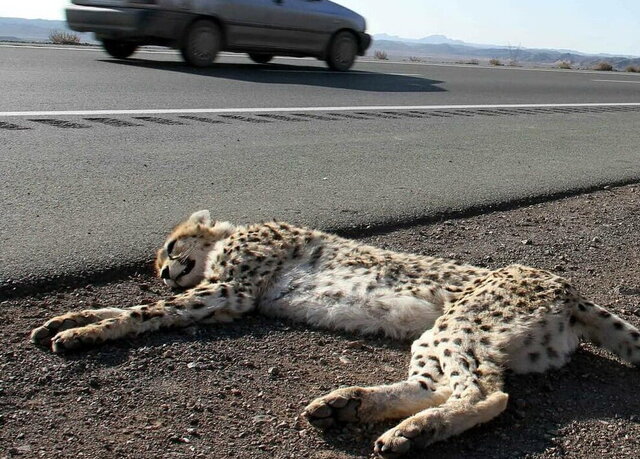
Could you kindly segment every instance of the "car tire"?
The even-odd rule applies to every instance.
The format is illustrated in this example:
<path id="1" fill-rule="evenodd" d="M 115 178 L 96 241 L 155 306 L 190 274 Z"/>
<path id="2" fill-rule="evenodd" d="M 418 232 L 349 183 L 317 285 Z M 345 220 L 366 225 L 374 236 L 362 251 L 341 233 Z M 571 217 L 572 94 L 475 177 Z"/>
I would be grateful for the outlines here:
<path id="1" fill-rule="evenodd" d="M 347 71 L 353 66 L 358 52 L 358 44 L 355 37 L 351 32 L 343 31 L 335 35 L 330 43 L 326 60 L 328 65 L 332 70 L 341 71 Z"/>
<path id="2" fill-rule="evenodd" d="M 257 63 L 262 64 L 266 64 L 270 62 L 274 57 L 274 55 L 272 54 L 256 53 L 249 53 L 249 56 L 251 60 Z"/>
<path id="3" fill-rule="evenodd" d="M 201 68 L 211 66 L 215 60 L 221 47 L 221 33 L 219 28 L 214 22 L 206 20 L 200 20 L 193 23 L 189 28 L 180 51 L 184 59 L 189 65 Z"/>
<path id="4" fill-rule="evenodd" d="M 131 56 L 138 48 L 138 44 L 130 42 L 108 39 L 103 39 L 102 44 L 105 51 L 111 56 L 115 58 L 121 59 L 125 59 Z"/>

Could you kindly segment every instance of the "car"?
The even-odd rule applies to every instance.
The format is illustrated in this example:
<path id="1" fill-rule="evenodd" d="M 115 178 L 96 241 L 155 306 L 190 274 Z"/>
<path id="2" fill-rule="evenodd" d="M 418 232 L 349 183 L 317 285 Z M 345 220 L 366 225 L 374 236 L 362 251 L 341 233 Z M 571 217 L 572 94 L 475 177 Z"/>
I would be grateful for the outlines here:
<path id="1" fill-rule="evenodd" d="M 332 70 L 345 71 L 351 68 L 358 55 L 364 55 L 371 43 L 371 37 L 366 32 L 365 18 L 349 9 L 328 0 L 72 0 L 73 5 L 66 8 L 67 23 L 72 30 L 80 32 L 93 32 L 110 56 L 122 59 L 129 58 L 141 45 L 159 45 L 179 49 L 185 61 L 194 67 L 209 67 L 220 51 L 246 52 L 255 63 L 269 63 L 274 56 L 315 57 L 325 61 Z"/>

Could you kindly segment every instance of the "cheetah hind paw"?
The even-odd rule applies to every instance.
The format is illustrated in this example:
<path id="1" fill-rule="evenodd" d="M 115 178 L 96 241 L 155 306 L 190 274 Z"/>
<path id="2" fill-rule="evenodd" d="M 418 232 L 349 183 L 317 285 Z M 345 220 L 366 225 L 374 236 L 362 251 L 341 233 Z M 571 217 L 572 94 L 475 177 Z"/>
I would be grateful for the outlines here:
<path id="1" fill-rule="evenodd" d="M 374 452 L 377 456 L 387 459 L 393 459 L 407 455 L 412 450 L 424 448 L 434 441 L 435 429 L 426 427 L 421 429 L 416 426 L 408 425 L 403 428 L 402 424 L 389 430 L 379 437 L 375 443 Z"/>
<path id="2" fill-rule="evenodd" d="M 326 395 L 315 400 L 305 408 L 303 415 L 309 422 L 313 426 L 324 430 L 336 425 L 343 423 L 361 422 L 359 414 L 359 409 L 362 403 L 362 389 L 358 387 L 351 387 L 336 390 Z"/>

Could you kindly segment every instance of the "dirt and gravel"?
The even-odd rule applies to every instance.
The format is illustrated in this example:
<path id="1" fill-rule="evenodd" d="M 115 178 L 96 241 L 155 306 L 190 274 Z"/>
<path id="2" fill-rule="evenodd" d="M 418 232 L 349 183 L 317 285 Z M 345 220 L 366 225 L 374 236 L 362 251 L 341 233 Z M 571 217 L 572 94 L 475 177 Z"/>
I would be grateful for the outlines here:
<path id="1" fill-rule="evenodd" d="M 157 280 L 146 274 L 103 285 L 96 284 L 2 301 L 0 309 L 0 457 L 175 458 L 205 457 L 210 458 L 356 458 L 369 456 L 376 437 L 392 424 L 353 426 L 320 434 L 298 416 L 308 401 L 342 385 L 368 385 L 395 382 L 405 377 L 409 344 L 377 337 L 367 338 L 310 329 L 306 326 L 252 315 L 237 323 L 152 334 L 102 346 L 88 351 L 59 357 L 28 343 L 28 332 L 49 317 L 73 309 L 150 303 L 169 293 Z M 386 248 L 450 257 L 491 267 L 517 262 L 549 269 L 569 277 L 583 292 L 639 327 L 640 321 L 640 186 L 626 186 L 527 207 L 395 231 L 362 240 Z M 507 411 L 493 422 L 431 447 L 422 457 L 453 458 L 640 457 L 640 371 L 591 346 L 583 345 L 566 368 L 545 374 L 509 376 L 507 384 L 510 400 Z"/>

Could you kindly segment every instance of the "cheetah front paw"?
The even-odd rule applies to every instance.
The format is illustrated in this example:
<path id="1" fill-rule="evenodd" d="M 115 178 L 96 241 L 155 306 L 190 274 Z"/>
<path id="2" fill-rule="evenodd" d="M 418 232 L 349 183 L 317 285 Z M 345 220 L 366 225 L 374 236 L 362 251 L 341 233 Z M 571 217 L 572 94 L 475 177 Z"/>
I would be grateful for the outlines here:
<path id="1" fill-rule="evenodd" d="M 420 427 L 409 419 L 384 433 L 375 443 L 374 452 L 379 456 L 386 459 L 401 457 L 408 454 L 409 452 L 424 448 L 435 441 L 435 429 L 431 427 Z"/>
<path id="2" fill-rule="evenodd" d="M 312 425 L 321 429 L 326 429 L 340 423 L 355 422 L 366 422 L 368 419 L 362 419 L 360 409 L 363 399 L 363 389 L 359 387 L 350 387 L 336 390 L 326 395 L 315 400 L 305 408 L 303 415 Z"/>
<path id="3" fill-rule="evenodd" d="M 99 341 L 97 335 L 97 329 L 92 327 L 92 324 L 97 324 L 104 320 L 108 321 L 122 316 L 125 311 L 115 308 L 102 308 L 104 309 L 88 310 L 69 313 L 52 318 L 39 327 L 35 328 L 31 333 L 30 338 L 32 342 L 38 345 L 46 347 L 52 346 L 54 352 L 59 352 L 65 349 L 74 349 L 86 344 L 93 344 Z M 78 333 L 67 333 L 77 329 Z M 80 341 L 79 345 L 75 341 Z"/>
<path id="4" fill-rule="evenodd" d="M 59 353 L 89 347 L 102 343 L 104 339 L 98 335 L 97 330 L 94 330 L 95 327 L 83 327 L 81 328 L 69 329 L 56 334 L 51 340 L 51 347 L 54 353 Z"/>
<path id="5" fill-rule="evenodd" d="M 49 320 L 42 326 L 35 328 L 31 333 L 31 341 L 36 344 L 47 347 L 51 344 L 52 338 L 62 331 L 78 327 L 83 325 L 83 321 L 79 321 L 75 318 L 68 315 L 59 316 Z"/>

